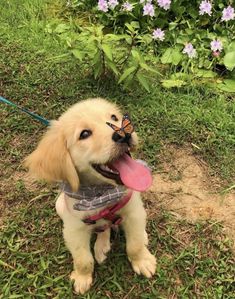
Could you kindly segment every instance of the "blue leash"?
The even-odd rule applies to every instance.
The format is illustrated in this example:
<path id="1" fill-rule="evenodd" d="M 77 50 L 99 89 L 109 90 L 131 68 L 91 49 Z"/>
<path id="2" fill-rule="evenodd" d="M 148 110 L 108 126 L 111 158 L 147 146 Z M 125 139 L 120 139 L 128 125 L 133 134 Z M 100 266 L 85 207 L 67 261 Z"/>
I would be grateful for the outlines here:
<path id="1" fill-rule="evenodd" d="M 29 115 L 35 119 L 39 121 L 45 125 L 48 126 L 50 123 L 51 122 L 42 117 L 26 109 L 21 107 L 14 103 L 8 100 L 1 96 L 0 97 L 0 102 L 7 104 L 16 108 L 17 108 L 23 112 L 27 113 Z"/>

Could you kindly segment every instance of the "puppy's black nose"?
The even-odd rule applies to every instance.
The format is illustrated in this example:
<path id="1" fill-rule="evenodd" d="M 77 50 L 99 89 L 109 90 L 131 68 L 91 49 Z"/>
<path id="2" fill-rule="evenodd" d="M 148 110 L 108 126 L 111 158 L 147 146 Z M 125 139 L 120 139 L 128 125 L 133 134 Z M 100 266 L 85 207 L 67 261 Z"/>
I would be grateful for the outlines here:
<path id="1" fill-rule="evenodd" d="M 120 143 L 127 143 L 129 146 L 129 143 L 131 138 L 131 134 L 126 133 L 124 137 L 123 137 L 116 132 L 114 132 L 112 136 L 112 140 L 115 142 Z"/>

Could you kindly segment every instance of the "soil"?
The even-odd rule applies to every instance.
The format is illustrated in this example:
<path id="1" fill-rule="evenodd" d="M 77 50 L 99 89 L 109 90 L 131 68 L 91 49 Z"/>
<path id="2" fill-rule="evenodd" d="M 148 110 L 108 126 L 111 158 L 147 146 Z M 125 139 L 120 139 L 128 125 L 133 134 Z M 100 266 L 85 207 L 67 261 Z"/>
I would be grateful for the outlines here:
<path id="1" fill-rule="evenodd" d="M 199 220 L 209 220 L 222 222 L 225 232 L 234 243 L 235 250 L 235 196 L 234 189 L 229 192 L 221 192 L 221 181 L 209 174 L 209 169 L 206 163 L 199 158 L 195 156 L 189 148 L 179 148 L 170 146 L 160 157 L 162 164 L 162 170 L 158 173 L 154 174 L 153 184 L 149 191 L 145 195 L 150 216 L 153 214 L 158 213 L 161 208 L 169 210 L 176 216 L 187 220 L 191 222 L 195 222 Z"/>

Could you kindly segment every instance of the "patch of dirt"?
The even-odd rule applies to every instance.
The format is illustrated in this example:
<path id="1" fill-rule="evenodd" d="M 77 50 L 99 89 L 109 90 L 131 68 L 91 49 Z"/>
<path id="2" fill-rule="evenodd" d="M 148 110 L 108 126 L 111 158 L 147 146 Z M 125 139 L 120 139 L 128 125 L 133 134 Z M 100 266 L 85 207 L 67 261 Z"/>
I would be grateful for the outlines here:
<path id="1" fill-rule="evenodd" d="M 22 181 L 24 185 L 27 190 L 32 192 L 35 191 L 39 190 L 41 191 L 43 190 L 39 189 L 40 185 L 40 183 L 39 183 L 30 176 L 27 172 L 21 171 L 16 171 L 12 177 L 11 179 L 15 182 L 13 183 L 16 184 L 18 182 Z"/>
<path id="2" fill-rule="evenodd" d="M 229 238 L 235 241 L 235 196 L 234 189 L 227 193 L 222 194 L 219 190 L 220 184 L 219 179 L 210 176 L 207 165 L 205 162 L 193 155 L 192 151 L 188 148 L 179 148 L 171 146 L 161 155 L 162 167 L 163 169 L 154 175 L 153 184 L 146 196 L 148 209 L 150 214 L 154 214 L 162 208 L 172 211 L 174 215 L 192 222 L 200 220 L 212 220 L 222 222 L 224 226 L 225 231 Z"/>
<path id="3" fill-rule="evenodd" d="M 4 221 L 8 216 L 11 211 L 12 205 L 14 208 L 19 207 L 27 201 L 25 198 L 25 193 L 30 193 L 31 195 L 36 194 L 35 199 L 42 196 L 43 193 L 49 192 L 47 187 L 45 183 L 40 183 L 36 181 L 28 175 L 28 173 L 22 170 L 21 170 L 19 166 L 16 170 L 11 169 L 7 172 L 8 171 L 2 169 L 3 174 L 2 175 L 3 179 L 0 182 L 0 228 L 4 225 Z M 18 200 L 14 200 L 14 196 L 18 198 Z"/>

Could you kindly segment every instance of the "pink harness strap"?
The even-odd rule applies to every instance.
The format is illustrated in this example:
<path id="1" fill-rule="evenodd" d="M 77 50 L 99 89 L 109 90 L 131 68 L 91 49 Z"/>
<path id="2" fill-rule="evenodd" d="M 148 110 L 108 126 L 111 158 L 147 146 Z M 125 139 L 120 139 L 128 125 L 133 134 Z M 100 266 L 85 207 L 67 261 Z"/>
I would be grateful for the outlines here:
<path id="1" fill-rule="evenodd" d="M 89 225 L 93 225 L 96 224 L 96 221 L 103 219 L 110 221 L 112 223 L 95 228 L 95 232 L 102 232 L 106 230 L 106 229 L 110 227 L 119 225 L 122 221 L 123 220 L 121 216 L 114 214 L 126 205 L 129 201 L 132 195 L 132 191 L 131 190 L 128 194 L 123 197 L 121 201 L 110 207 L 108 207 L 102 210 L 98 213 L 88 217 L 82 220 L 85 223 Z"/>

